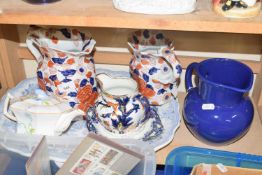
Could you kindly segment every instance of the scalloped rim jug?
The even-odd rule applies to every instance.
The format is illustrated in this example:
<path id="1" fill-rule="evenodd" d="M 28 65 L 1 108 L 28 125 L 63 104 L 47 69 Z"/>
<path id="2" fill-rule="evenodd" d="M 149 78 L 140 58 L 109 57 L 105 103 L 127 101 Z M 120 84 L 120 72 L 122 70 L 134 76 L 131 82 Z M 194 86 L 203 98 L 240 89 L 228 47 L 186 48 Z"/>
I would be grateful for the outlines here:
<path id="1" fill-rule="evenodd" d="M 141 30 L 133 32 L 128 40 L 128 44 L 132 50 L 133 56 L 130 62 L 130 71 L 132 76 L 137 82 L 139 86 L 139 92 L 148 99 L 151 105 L 162 105 L 166 103 L 170 102 L 171 98 L 177 96 L 177 88 L 182 70 L 181 66 L 175 55 L 172 44 L 164 35 L 164 34 L 158 31 Z"/>
<path id="2" fill-rule="evenodd" d="M 93 105 L 98 95 L 95 78 L 95 70 L 94 61 L 92 55 L 96 41 L 87 33 L 80 32 L 79 30 L 66 28 L 56 29 L 48 28 L 48 29 L 35 26 L 30 26 L 27 36 L 26 42 L 29 49 L 35 57 L 38 63 L 37 72 L 37 76 L 39 87 L 50 95 L 53 95 L 61 101 L 67 101 L 69 106 L 76 109 L 80 109 L 86 112 L 89 107 Z"/>

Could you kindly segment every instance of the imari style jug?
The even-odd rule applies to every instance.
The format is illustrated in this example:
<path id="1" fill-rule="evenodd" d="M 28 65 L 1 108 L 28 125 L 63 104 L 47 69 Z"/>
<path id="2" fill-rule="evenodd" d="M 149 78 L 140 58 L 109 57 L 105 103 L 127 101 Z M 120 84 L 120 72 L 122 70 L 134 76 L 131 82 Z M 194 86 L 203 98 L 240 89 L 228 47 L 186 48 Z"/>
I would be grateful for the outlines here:
<path id="1" fill-rule="evenodd" d="M 170 41 L 164 37 L 162 33 L 155 31 L 144 30 L 142 31 L 140 30 L 135 32 L 130 36 L 128 44 L 131 48 L 133 52 L 133 56 L 130 63 L 130 71 L 132 76 L 137 82 L 139 86 L 139 90 L 142 95 L 148 98 L 151 105 L 161 105 L 170 102 L 172 96 L 177 97 L 177 87 L 182 69 L 175 55 Z"/>
<path id="2" fill-rule="evenodd" d="M 62 101 L 67 101 L 72 108 L 79 109 L 85 111 L 92 105 L 93 105 L 98 95 L 95 78 L 95 68 L 92 53 L 96 42 L 90 36 L 75 29 L 69 29 L 65 28 L 61 29 L 47 29 L 34 26 L 31 26 L 28 33 L 26 42 L 29 49 L 35 57 L 38 63 L 37 72 L 37 76 L 39 87 L 50 95 L 53 95 Z"/>

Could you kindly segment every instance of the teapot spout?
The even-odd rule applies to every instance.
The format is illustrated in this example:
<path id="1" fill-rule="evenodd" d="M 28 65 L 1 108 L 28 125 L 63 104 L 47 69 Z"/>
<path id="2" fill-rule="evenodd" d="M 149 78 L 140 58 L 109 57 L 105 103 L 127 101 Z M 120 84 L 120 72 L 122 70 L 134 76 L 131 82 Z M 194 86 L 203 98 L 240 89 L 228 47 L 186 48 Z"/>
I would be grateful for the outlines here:
<path id="1" fill-rule="evenodd" d="M 82 110 L 76 109 L 78 110 L 74 110 L 68 113 L 66 113 L 62 114 L 60 118 L 56 124 L 56 128 L 54 132 L 55 135 L 61 135 L 70 125 L 73 119 L 77 118 L 78 117 L 84 116 L 85 114 Z"/>

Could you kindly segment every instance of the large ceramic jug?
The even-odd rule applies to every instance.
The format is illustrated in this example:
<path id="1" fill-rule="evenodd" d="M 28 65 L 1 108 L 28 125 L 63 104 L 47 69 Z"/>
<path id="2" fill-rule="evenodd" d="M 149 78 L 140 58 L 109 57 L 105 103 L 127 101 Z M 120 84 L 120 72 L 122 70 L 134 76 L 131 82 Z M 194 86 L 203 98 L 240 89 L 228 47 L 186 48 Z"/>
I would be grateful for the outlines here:
<path id="1" fill-rule="evenodd" d="M 155 31 L 144 30 L 140 30 L 133 33 L 129 39 L 128 43 L 131 48 L 133 52 L 133 56 L 130 63 L 130 71 L 132 76 L 137 82 L 139 86 L 139 90 L 143 95 L 143 96 L 147 97 L 151 105 L 161 105 L 170 102 L 172 96 L 177 97 L 177 87 L 182 69 L 174 53 L 171 43 L 161 32 Z"/>
<path id="2" fill-rule="evenodd" d="M 69 29 L 65 28 L 61 29 L 46 29 L 35 26 L 31 26 L 28 32 L 26 42 L 29 49 L 35 57 L 38 63 L 37 74 L 38 83 L 41 89 L 63 101 L 68 101 L 68 103 L 71 107 L 85 111 L 93 104 L 98 94 L 97 91 L 95 77 L 95 68 L 92 53 L 96 42 L 90 36 L 75 29 Z"/>
<path id="3" fill-rule="evenodd" d="M 251 69 L 247 66 L 235 60 L 219 58 L 214 58 L 212 59 L 208 59 L 199 63 L 193 63 L 188 66 L 186 72 L 186 88 L 188 92 L 184 104 L 184 117 L 186 125 L 197 138 L 213 143 L 222 144 L 229 144 L 238 139 L 246 133 L 252 121 L 254 112 L 252 102 L 246 94 L 251 88 L 253 83 L 253 74 Z M 198 85 L 193 88 L 192 81 L 192 73 L 194 69 L 198 77 Z"/>

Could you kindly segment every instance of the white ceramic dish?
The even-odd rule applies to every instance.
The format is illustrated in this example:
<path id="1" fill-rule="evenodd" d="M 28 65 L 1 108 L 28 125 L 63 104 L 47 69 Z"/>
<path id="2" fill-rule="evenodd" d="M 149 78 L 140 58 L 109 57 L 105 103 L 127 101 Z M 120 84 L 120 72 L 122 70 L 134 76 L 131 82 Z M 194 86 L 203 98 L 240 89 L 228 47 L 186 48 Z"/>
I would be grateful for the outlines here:
<path id="1" fill-rule="evenodd" d="M 147 0 L 135 0 L 137 1 L 131 0 L 113 0 L 113 3 L 115 7 L 116 8 L 123 11 L 135 13 L 152 14 L 181 14 L 190 13 L 194 11 L 196 7 L 196 0 L 153 0 L 155 1 Z"/>

